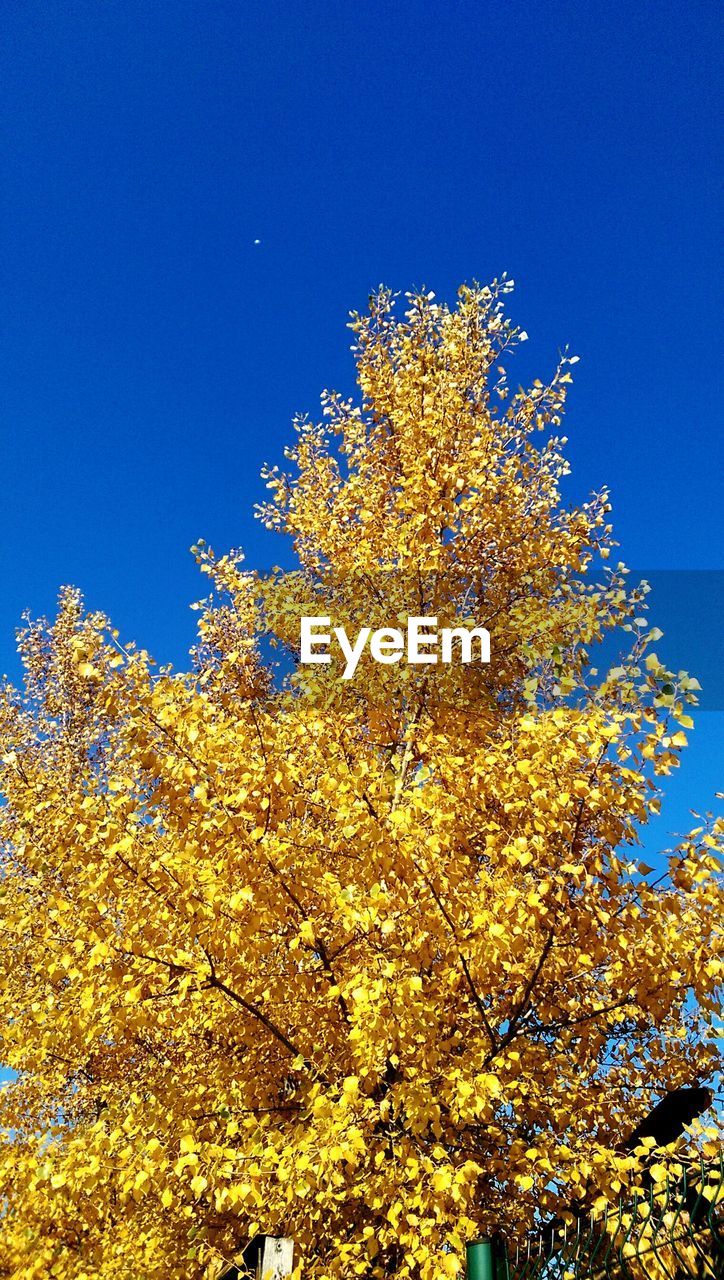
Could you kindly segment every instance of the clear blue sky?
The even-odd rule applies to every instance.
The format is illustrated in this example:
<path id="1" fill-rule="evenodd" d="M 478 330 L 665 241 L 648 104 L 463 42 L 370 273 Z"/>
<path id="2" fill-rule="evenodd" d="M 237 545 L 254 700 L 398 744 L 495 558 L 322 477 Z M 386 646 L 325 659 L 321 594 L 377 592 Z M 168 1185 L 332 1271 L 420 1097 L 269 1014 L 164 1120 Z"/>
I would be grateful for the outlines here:
<path id="1" fill-rule="evenodd" d="M 59 583 L 73 582 L 123 630 L 163 659 L 182 664 L 195 626 L 188 604 L 204 591 L 186 548 L 201 535 L 218 548 L 242 544 L 252 564 L 270 565 L 282 552 L 252 517 L 262 461 L 279 461 L 295 410 L 315 411 L 322 386 L 350 387 L 347 316 L 380 280 L 399 290 L 424 285 L 449 298 L 462 280 L 512 273 L 518 283 L 512 311 L 531 336 L 520 372 L 549 370 L 562 343 L 581 354 L 569 420 L 572 497 L 609 482 L 622 557 L 639 568 L 721 568 L 721 383 L 717 368 L 719 320 L 717 81 L 722 63 L 719 6 L 706 0 L 654 3 L 358 3 L 95 0 L 5 0 L 0 75 L 2 141 L 2 590 L 0 594 L 0 669 L 15 671 L 13 631 L 23 609 L 51 610 Z M 686 802 L 706 805 L 721 778 L 720 714 L 704 714 L 664 825 L 684 825 Z"/>

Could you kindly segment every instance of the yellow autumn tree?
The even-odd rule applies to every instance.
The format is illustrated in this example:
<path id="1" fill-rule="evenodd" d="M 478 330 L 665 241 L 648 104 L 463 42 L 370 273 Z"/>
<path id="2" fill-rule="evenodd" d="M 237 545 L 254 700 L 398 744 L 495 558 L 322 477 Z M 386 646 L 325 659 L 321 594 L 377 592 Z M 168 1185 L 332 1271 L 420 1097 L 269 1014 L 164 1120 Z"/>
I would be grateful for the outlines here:
<path id="1" fill-rule="evenodd" d="M 620 1145 L 662 1091 L 710 1079 L 716 1063 L 721 971 L 720 821 L 702 822 L 655 876 L 636 856 L 639 829 L 659 807 L 659 781 L 677 763 L 697 682 L 668 674 L 653 651 L 642 591 L 606 563 L 612 544 L 605 491 L 578 508 L 562 502 L 562 415 L 574 357 L 563 356 L 549 381 L 513 391 L 503 370 L 520 335 L 502 309 L 508 282 L 461 290 L 454 308 L 414 295 L 400 314 L 385 290 L 353 322 L 360 403 L 325 394 L 322 426 L 300 420 L 287 474 L 271 469 L 262 519 L 294 540 L 296 572 L 264 577 L 201 545 L 196 554 L 213 592 L 200 606 L 199 641 L 188 673 L 160 668 L 65 589 L 55 621 L 29 622 L 21 637 L 25 688 L 4 687 L 0 704 L 2 968 L 1 1058 L 15 1076 L 1 1091 L 0 1275 L 17 1280 L 188 1280 L 212 1276 L 258 1232 L 295 1238 L 295 1277 L 431 1280 L 462 1275 L 466 1239 L 501 1228 L 512 1241 L 569 1203 L 614 1200 L 637 1177 L 637 1158 Z M 336 626 L 394 627 L 413 615 L 490 629 L 491 663 L 376 663 L 366 652 L 350 681 L 338 667 L 299 665 L 300 615 L 328 616 Z M 594 655 L 608 634 L 626 656 L 596 672 Z M 686 1139 L 661 1159 L 686 1159 Z"/>

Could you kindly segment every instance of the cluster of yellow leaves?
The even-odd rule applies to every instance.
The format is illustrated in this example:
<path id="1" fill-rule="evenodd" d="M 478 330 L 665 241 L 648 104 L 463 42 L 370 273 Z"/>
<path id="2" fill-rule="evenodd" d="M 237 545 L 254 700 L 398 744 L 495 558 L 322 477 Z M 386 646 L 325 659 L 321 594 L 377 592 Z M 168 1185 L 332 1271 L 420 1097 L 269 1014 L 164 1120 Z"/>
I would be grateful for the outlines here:
<path id="1" fill-rule="evenodd" d="M 560 503 L 561 439 L 534 444 L 534 431 L 560 425 L 571 361 L 564 357 L 550 383 L 511 393 L 499 362 L 517 335 L 501 310 L 505 285 L 462 291 L 455 310 L 415 297 L 401 320 L 384 291 L 354 324 L 362 405 L 325 396 L 326 428 L 300 423 L 292 478 L 271 470 L 265 520 L 294 538 L 300 571 L 265 581 L 201 547 L 197 555 L 215 590 L 202 609 L 193 671 L 157 671 L 145 651 L 121 646 L 104 617 L 84 614 L 76 592 L 63 591 L 57 620 L 30 624 L 20 641 L 28 676 L 23 693 L 5 686 L 0 702 L 2 880 L 2 1059 L 18 1076 L 0 1095 L 5 1142 L 0 1162 L 0 1274 L 19 1280 L 143 1280 L 211 1276 L 257 1232 L 294 1236 L 298 1277 L 419 1280 L 461 1275 L 466 1238 L 501 1226 L 511 1237 L 578 1197 L 615 1197 L 636 1177 L 637 1157 L 620 1155 L 620 1142 L 661 1090 L 707 1078 L 715 1063 L 721 972 L 720 821 L 701 826 L 671 858 L 669 877 L 656 884 L 634 853 L 638 828 L 659 805 L 655 778 L 675 765 L 696 683 L 668 673 L 649 650 L 640 594 L 618 567 L 596 587 L 580 575 L 611 547 L 605 493 L 572 511 Z M 343 625 L 381 625 L 415 612 L 492 626 L 493 663 L 445 669 L 361 666 L 353 683 L 294 669 L 299 615 L 310 603 Z M 588 649 L 617 626 L 632 642 L 624 664 L 596 678 Z M 277 681 L 262 656 L 265 635 L 281 646 L 291 675 Z"/>

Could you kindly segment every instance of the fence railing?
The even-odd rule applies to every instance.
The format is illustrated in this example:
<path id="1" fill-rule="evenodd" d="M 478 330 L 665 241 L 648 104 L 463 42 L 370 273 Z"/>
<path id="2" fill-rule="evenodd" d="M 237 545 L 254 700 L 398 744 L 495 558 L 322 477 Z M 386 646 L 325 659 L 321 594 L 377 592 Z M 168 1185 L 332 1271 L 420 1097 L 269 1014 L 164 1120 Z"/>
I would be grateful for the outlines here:
<path id="1" fill-rule="evenodd" d="M 662 1185 L 653 1184 L 599 1213 L 569 1215 L 568 1220 L 557 1220 L 512 1249 L 507 1247 L 497 1238 L 490 1243 L 489 1262 L 477 1275 L 488 1280 L 724 1280 L 724 1154 L 716 1163 L 708 1162 L 684 1171 L 680 1178 Z M 468 1276 L 477 1280 L 469 1249 Z"/>

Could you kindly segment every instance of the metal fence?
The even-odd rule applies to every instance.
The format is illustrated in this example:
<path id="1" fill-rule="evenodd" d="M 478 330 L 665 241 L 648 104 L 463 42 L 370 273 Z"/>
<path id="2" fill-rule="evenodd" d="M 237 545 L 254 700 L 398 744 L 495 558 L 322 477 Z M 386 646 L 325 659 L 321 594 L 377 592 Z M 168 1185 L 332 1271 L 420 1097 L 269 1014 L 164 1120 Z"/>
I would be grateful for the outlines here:
<path id="1" fill-rule="evenodd" d="M 684 1172 L 678 1180 L 660 1185 L 652 1183 L 605 1212 L 569 1216 L 569 1221 L 557 1220 L 516 1247 L 508 1249 L 497 1239 L 490 1243 L 490 1260 L 477 1275 L 495 1280 L 724 1280 L 724 1154 L 717 1163 L 708 1162 Z M 473 1253 L 473 1266 L 469 1255 L 468 1275 L 476 1280 Z"/>

